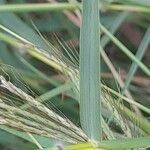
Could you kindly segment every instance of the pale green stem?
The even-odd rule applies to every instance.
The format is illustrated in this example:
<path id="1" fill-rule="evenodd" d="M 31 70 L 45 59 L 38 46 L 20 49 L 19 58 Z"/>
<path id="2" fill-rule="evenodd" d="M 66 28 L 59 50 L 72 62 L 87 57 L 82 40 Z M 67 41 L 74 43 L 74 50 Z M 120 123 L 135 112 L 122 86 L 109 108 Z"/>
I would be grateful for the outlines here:
<path id="1" fill-rule="evenodd" d="M 80 37 L 80 114 L 81 124 L 83 129 L 88 136 L 89 137 L 94 140 L 98 141 L 102 139 L 102 135 L 101 116 L 101 104 L 100 95 L 101 91 L 100 82 L 100 50 L 99 52 L 100 47 L 99 34 L 100 36 L 99 23 L 99 11 L 98 7 L 99 3 L 99 0 L 83 0 L 82 21 Z"/>

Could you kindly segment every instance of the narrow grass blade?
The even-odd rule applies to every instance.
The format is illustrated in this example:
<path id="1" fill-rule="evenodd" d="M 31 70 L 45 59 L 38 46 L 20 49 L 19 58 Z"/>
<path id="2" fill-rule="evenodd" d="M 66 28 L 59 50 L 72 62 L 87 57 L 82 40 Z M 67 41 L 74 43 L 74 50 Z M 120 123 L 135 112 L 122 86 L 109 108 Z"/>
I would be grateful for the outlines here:
<path id="1" fill-rule="evenodd" d="M 148 135 L 148 137 L 132 138 L 133 139 L 129 138 L 121 140 L 114 140 L 102 141 L 96 146 L 93 142 L 93 146 L 91 143 L 86 143 L 74 145 L 66 146 L 65 147 L 66 150 L 119 150 L 135 148 L 146 148 L 150 147 L 150 138 Z M 47 149 L 43 149 L 46 150 L 55 150 L 55 148 L 45 148 Z"/>
<path id="2" fill-rule="evenodd" d="M 124 4 L 129 4 L 133 5 L 137 4 L 135 5 L 148 6 L 146 7 L 150 6 L 150 1 L 148 0 L 141 0 L 143 1 L 135 0 L 130 1 L 132 0 L 124 0 L 126 1 L 118 0 L 114 0 L 117 2 Z"/>
<path id="3" fill-rule="evenodd" d="M 14 4 L 0 5 L 0 12 L 9 12 L 7 11 L 11 12 L 9 11 L 18 12 L 31 12 L 35 11 L 37 12 L 41 11 L 39 12 L 44 11 L 56 11 L 61 10 L 59 11 L 66 10 L 73 10 L 77 9 L 80 5 L 77 3 L 72 4 L 66 3 L 48 4 L 50 3 L 42 3 L 40 4 Z"/>
<path id="4" fill-rule="evenodd" d="M 149 27 L 146 32 L 144 37 L 138 49 L 136 54 L 136 58 L 140 61 L 143 57 L 145 53 L 145 50 L 146 52 L 148 46 L 150 42 L 150 27 Z M 138 67 L 138 65 L 134 62 L 133 62 L 129 70 L 126 80 L 125 84 L 122 90 L 122 93 L 124 93 L 129 86 L 136 71 Z"/>
<path id="5" fill-rule="evenodd" d="M 29 137 L 25 132 L 18 131 L 14 129 L 9 128 L 2 125 L 1 124 L 1 129 L 5 131 L 18 137 L 19 138 L 21 138 L 25 140 L 34 144 L 35 144 L 33 140 L 30 138 Z M 55 141 L 55 140 L 51 138 L 52 139 L 44 137 L 43 137 L 39 135 L 34 135 L 34 136 L 38 141 L 40 144 L 41 145 L 44 147 L 50 147 L 54 145 Z"/>
<path id="6" fill-rule="evenodd" d="M 32 140 L 37 146 L 39 149 L 43 149 L 43 148 L 34 137 L 32 134 L 28 133 L 27 133 Z"/>
<path id="7" fill-rule="evenodd" d="M 130 138 L 119 140 L 103 141 L 100 143 L 100 147 L 103 148 L 105 148 L 109 150 L 114 150 L 112 149 L 118 150 L 122 149 L 123 150 L 123 149 L 138 148 L 143 148 L 147 147 L 146 148 L 150 147 L 150 136 L 146 136 L 148 137 L 131 138 Z"/>
<path id="8" fill-rule="evenodd" d="M 114 21 L 113 22 L 111 26 L 110 31 L 112 34 L 115 33 L 120 26 L 125 20 L 129 15 L 131 13 L 126 12 L 122 12 L 119 14 L 118 15 Z M 110 38 L 108 36 L 104 35 L 101 39 L 101 45 L 103 48 L 107 45 L 110 40 Z"/>
<path id="9" fill-rule="evenodd" d="M 120 98 L 125 101 L 129 103 L 130 104 L 134 105 L 145 112 L 149 114 L 150 114 L 150 109 L 135 101 L 132 101 L 128 98 L 124 96 L 110 88 L 105 85 L 102 84 L 101 86 L 103 86 L 101 87 L 105 89 L 119 98 Z"/>
<path id="10" fill-rule="evenodd" d="M 98 141 L 102 138 L 101 119 L 101 111 L 100 92 L 100 76 L 99 78 L 100 72 L 100 53 L 99 48 L 100 50 L 99 44 L 100 46 L 99 39 L 100 34 L 99 29 L 99 12 L 98 8 L 99 0 L 83 0 L 82 24 L 81 28 L 80 51 L 80 110 L 81 124 L 83 129 L 90 138 L 94 140 L 98 140 Z"/>
<path id="11" fill-rule="evenodd" d="M 125 53 L 132 61 L 136 62 L 140 68 L 146 75 L 150 76 L 150 69 L 146 66 L 133 55 L 130 51 L 130 49 L 129 51 L 127 47 L 126 47 L 113 35 L 101 24 L 100 23 L 100 28 L 113 42 L 119 47 L 121 51 Z"/>
<path id="12" fill-rule="evenodd" d="M 124 83 L 120 77 L 112 63 L 103 49 L 102 49 L 101 53 L 102 57 L 104 60 L 106 64 L 112 73 L 114 77 L 119 84 L 121 88 L 124 86 Z M 129 13 L 125 12 L 121 13 L 120 13 L 116 19 L 114 21 L 110 29 L 110 31 L 112 34 L 116 32 L 117 29 L 120 25 L 125 19 L 125 17 L 126 19 L 128 15 L 129 17 Z M 106 45 L 110 40 L 108 36 L 106 35 L 104 35 L 101 41 L 102 43 L 102 47 L 105 47 Z M 134 101 L 133 97 L 132 96 L 128 90 L 125 93 L 127 97 Z M 136 113 L 141 115 L 141 114 L 137 107 L 133 105 L 132 106 Z"/>
<path id="13" fill-rule="evenodd" d="M 60 93 L 64 92 L 68 90 L 72 87 L 71 84 L 72 83 L 67 83 L 65 84 L 55 88 L 54 89 L 50 91 L 45 93 L 37 98 L 35 99 L 42 103 L 46 101 L 47 100 L 49 100 L 53 97 L 60 94 Z M 25 104 L 21 106 L 21 109 L 26 109 L 30 107 L 30 105 L 26 104 Z"/>
<path id="14" fill-rule="evenodd" d="M 150 11 L 149 7 L 132 5 L 134 6 L 130 5 L 125 5 L 115 4 L 107 5 L 109 4 L 104 4 L 103 7 L 110 10 L 119 11 L 126 11 L 137 12 L 150 13 Z"/>

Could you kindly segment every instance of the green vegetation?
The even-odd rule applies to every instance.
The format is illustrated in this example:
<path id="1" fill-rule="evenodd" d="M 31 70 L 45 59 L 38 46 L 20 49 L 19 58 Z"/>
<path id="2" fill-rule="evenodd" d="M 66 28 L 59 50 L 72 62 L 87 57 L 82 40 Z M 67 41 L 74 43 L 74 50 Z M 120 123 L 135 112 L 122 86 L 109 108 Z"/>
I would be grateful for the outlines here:
<path id="1" fill-rule="evenodd" d="M 8 1 L 2 0 L 0 7 L 0 149 L 23 150 L 37 149 L 52 150 L 58 149 L 75 150 L 99 150 L 146 149 L 150 147 L 150 73 L 149 65 L 150 61 L 150 4 L 149 0 L 145 0 L 141 1 L 137 0 L 81 0 L 65 0 L 59 1 L 55 0 L 39 1 L 38 2 L 23 0 L 19 1 L 12 0 Z"/>

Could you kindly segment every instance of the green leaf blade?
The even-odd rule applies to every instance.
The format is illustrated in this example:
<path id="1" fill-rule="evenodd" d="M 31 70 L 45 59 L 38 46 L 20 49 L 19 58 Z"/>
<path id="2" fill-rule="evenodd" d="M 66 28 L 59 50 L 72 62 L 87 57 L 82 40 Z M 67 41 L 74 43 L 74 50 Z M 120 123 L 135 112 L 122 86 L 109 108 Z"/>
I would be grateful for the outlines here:
<path id="1" fill-rule="evenodd" d="M 80 42 L 81 46 L 80 59 L 80 108 L 81 124 L 83 128 L 83 129 L 90 138 L 94 140 L 100 140 L 101 138 L 101 116 L 100 118 L 101 111 L 100 106 L 101 108 L 100 95 L 100 54 L 99 47 L 100 43 L 99 38 L 100 33 L 99 30 L 99 15 L 98 4 L 98 0 L 90 1 L 92 0 L 84 0 L 83 3 L 83 12 L 82 17 L 83 15 L 82 21 Z"/>

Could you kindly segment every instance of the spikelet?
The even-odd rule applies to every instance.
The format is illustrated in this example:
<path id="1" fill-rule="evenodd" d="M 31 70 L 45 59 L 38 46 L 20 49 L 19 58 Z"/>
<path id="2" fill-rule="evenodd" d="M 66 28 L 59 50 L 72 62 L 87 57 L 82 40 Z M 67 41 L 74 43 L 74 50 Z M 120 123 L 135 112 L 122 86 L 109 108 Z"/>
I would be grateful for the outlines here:
<path id="1" fill-rule="evenodd" d="M 8 103 L 8 99 L 6 99 L 2 97 L 0 99 L 0 123 L 1 125 L 5 125 L 20 130 L 31 133 L 38 134 L 43 136 L 50 137 L 63 140 L 72 143 L 77 143 L 84 142 L 88 141 L 88 137 L 84 134 L 82 130 L 74 125 L 71 121 L 66 118 L 63 118 L 41 103 L 39 102 L 31 96 L 26 93 L 19 88 L 17 87 L 9 81 L 5 81 L 7 80 L 2 76 L 0 76 L 0 88 L 13 94 L 29 105 L 30 105 L 31 109 L 27 110 L 26 111 L 16 107 L 14 104 L 10 105 L 12 103 Z M 36 114 L 32 113 L 37 110 L 38 114 L 44 114 L 45 118 Z M 32 109 L 36 109 L 33 112 L 32 111 Z"/>

